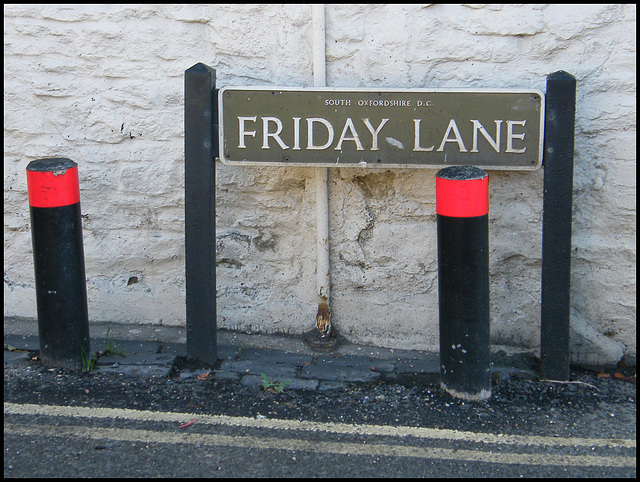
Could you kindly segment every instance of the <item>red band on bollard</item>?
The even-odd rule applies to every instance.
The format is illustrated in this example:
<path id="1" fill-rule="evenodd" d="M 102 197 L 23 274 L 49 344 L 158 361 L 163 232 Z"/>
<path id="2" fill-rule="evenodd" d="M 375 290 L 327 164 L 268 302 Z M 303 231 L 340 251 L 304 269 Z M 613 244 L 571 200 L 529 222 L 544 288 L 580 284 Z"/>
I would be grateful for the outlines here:
<path id="1" fill-rule="evenodd" d="M 487 215 L 489 210 L 488 187 L 488 176 L 478 179 L 465 180 L 455 179 L 446 179 L 436 176 L 436 214 L 451 217 L 474 217 Z"/>
<path id="2" fill-rule="evenodd" d="M 40 208 L 60 207 L 74 204 L 80 202 L 80 196 L 78 174 L 78 166 L 66 169 L 65 173 L 60 173 L 48 171 L 39 171 L 27 170 L 27 180 L 29 203 L 30 206 Z"/>

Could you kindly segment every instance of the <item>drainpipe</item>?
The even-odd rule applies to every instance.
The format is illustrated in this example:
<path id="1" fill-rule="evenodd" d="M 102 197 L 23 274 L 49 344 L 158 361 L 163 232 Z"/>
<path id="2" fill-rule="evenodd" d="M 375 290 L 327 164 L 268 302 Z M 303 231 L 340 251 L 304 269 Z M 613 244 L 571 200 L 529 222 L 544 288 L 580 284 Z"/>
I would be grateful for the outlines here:
<path id="1" fill-rule="evenodd" d="M 317 227 L 317 282 L 316 286 L 318 297 L 318 311 L 316 317 L 316 327 L 307 339 L 308 343 L 317 348 L 335 345 L 336 341 L 335 332 L 332 334 L 330 303 L 330 275 L 329 252 L 329 207 L 328 184 L 328 168 L 316 168 L 316 205 Z M 312 24 L 313 36 L 312 40 L 313 56 L 313 82 L 315 87 L 326 87 L 325 19 L 325 4 L 312 4 Z"/>

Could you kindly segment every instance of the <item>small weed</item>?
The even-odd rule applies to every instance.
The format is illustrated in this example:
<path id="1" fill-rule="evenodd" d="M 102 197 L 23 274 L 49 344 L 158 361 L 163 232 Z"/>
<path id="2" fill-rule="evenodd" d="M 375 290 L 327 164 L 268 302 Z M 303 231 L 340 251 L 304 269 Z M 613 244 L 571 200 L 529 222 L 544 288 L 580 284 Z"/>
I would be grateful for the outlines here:
<path id="1" fill-rule="evenodd" d="M 85 351 L 84 347 L 81 347 L 82 370 L 91 372 L 95 370 L 97 360 L 103 356 L 110 355 L 115 355 L 123 357 L 126 357 L 126 353 L 114 342 L 109 327 L 107 330 L 105 345 L 105 350 L 101 351 L 96 351 L 94 356 L 90 357 Z"/>
<path id="2" fill-rule="evenodd" d="M 262 387 L 264 390 L 271 391 L 277 393 L 282 392 L 290 383 L 290 381 L 286 381 L 282 382 L 275 380 L 271 380 L 268 376 L 261 372 L 260 376 L 262 380 Z"/>
<path id="3" fill-rule="evenodd" d="M 126 357 L 126 353 L 113 341 L 109 327 L 106 334 L 105 349 L 101 354 L 100 352 L 100 356 L 109 355 L 115 355 L 123 357 Z"/>
<path id="4" fill-rule="evenodd" d="M 82 369 L 82 371 L 93 371 L 95 368 L 95 366 L 97 359 L 96 357 L 91 357 L 86 353 L 85 348 L 81 346 Z"/>

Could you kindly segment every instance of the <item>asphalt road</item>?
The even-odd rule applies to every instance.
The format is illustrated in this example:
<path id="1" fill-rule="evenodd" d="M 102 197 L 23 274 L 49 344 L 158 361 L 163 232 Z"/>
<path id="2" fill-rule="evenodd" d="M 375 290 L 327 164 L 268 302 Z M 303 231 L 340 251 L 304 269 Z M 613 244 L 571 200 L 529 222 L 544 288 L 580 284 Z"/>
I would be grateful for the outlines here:
<path id="1" fill-rule="evenodd" d="M 132 476 L 240 476 L 253 477 L 318 476 L 391 477 L 400 475 L 411 477 L 438 476 L 597 476 L 610 477 L 630 475 L 635 471 L 635 440 L 620 440 L 506 435 L 401 426 L 357 425 L 259 418 L 196 415 L 192 414 L 16 404 L 5 404 L 5 464 L 10 457 L 11 470 L 5 465 L 5 475 L 28 472 L 38 476 L 109 477 Z"/>
<path id="2" fill-rule="evenodd" d="M 635 384 L 611 377 L 605 379 L 588 372 L 573 373 L 571 384 L 514 379 L 496 382 L 490 402 L 464 402 L 452 398 L 437 387 L 417 386 L 409 387 L 385 383 L 362 384 L 326 391 L 285 390 L 277 393 L 227 380 L 147 378 L 129 378 L 108 374 L 65 372 L 41 368 L 5 365 L 4 389 L 4 477 L 458 477 L 636 477 Z"/>

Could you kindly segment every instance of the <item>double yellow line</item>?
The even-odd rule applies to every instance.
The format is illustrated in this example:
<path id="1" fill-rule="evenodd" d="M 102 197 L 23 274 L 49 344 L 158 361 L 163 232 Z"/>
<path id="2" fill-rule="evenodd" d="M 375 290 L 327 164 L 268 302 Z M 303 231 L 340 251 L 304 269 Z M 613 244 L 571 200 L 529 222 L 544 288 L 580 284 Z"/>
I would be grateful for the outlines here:
<path id="1" fill-rule="evenodd" d="M 176 423 L 176 430 L 158 430 L 94 427 L 54 424 L 21 424 L 5 421 L 4 434 L 30 436 L 77 437 L 86 439 L 169 444 L 190 444 L 267 449 L 297 452 L 301 451 L 347 455 L 385 456 L 546 466 L 636 467 L 636 457 L 623 455 L 603 456 L 592 454 L 571 455 L 542 453 L 522 453 L 522 447 L 569 447 L 586 448 L 609 447 L 623 449 L 636 449 L 635 439 L 618 439 L 570 438 L 495 434 L 404 426 L 356 425 L 275 419 L 144 411 L 122 409 L 16 404 L 4 402 L 5 415 L 37 415 L 91 419 L 120 419 L 128 421 Z M 237 436 L 202 433 L 177 429 L 195 419 L 193 425 L 240 427 L 295 432 L 310 432 L 346 435 L 362 435 L 404 439 L 404 443 L 379 443 L 373 444 L 330 441 L 327 436 L 319 440 L 311 440 L 300 437 L 269 437 L 250 435 Z M 480 445 L 476 450 L 408 445 L 410 439 L 472 443 Z M 518 448 L 519 452 L 508 452 L 509 448 Z"/>

